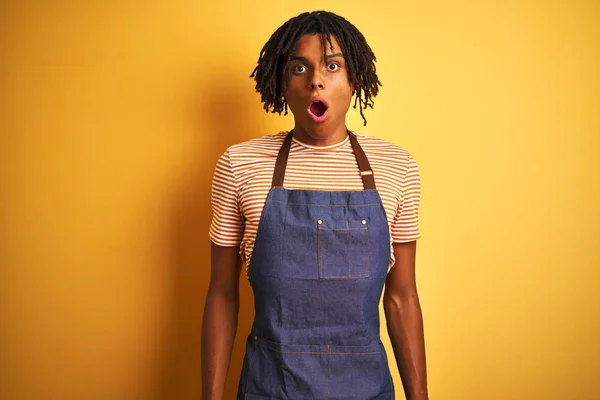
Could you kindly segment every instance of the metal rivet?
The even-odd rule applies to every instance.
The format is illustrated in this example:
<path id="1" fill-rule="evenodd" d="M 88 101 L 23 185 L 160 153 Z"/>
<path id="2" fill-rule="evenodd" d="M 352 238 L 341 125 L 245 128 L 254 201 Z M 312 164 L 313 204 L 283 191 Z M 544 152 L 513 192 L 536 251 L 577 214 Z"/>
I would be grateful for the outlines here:
<path id="1" fill-rule="evenodd" d="M 365 225 L 366 224 L 366 220 L 362 220 L 362 224 Z"/>
<path id="2" fill-rule="evenodd" d="M 318 224 L 322 224 L 322 220 L 318 220 L 317 222 Z"/>

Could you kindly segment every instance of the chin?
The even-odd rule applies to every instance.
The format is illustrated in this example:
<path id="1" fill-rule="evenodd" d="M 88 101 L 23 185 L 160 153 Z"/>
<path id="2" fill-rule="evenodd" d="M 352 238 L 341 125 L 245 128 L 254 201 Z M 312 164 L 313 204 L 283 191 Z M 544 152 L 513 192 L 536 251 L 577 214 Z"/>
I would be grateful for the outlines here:
<path id="1" fill-rule="evenodd" d="M 303 125 L 305 131 L 311 138 L 316 139 L 324 139 L 332 135 L 333 131 L 325 122 L 321 123 L 315 123 L 311 121 L 307 124 Z"/>

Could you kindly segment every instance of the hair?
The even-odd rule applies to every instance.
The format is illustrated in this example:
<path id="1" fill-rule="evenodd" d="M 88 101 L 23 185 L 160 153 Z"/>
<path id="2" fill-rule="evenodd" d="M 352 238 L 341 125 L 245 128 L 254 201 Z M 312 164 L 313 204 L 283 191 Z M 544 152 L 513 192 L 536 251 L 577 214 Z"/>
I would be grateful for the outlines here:
<path id="1" fill-rule="evenodd" d="M 327 42 L 333 52 L 332 35 L 337 39 L 346 62 L 349 82 L 355 90 L 355 98 L 353 109 L 358 106 L 365 126 L 367 122 L 363 112 L 367 108 L 373 108 L 373 99 L 377 94 L 381 83 L 377 77 L 375 64 L 376 58 L 362 33 L 353 25 L 342 17 L 327 11 L 304 12 L 289 20 L 276 30 L 262 48 L 257 64 L 250 77 L 255 79 L 256 83 L 255 89 L 260 95 L 265 111 L 287 115 L 288 111 L 287 103 L 283 94 L 286 90 L 288 81 L 286 67 L 291 58 L 299 40 L 304 34 L 321 34 L 325 55 Z"/>

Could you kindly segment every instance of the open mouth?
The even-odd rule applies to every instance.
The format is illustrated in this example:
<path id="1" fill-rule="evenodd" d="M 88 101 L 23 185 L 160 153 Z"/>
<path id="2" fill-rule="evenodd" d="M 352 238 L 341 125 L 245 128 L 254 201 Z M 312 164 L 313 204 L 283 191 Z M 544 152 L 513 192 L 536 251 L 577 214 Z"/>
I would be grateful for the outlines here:
<path id="1" fill-rule="evenodd" d="M 315 100 L 311 102 L 311 103 L 308 109 L 309 114 L 315 122 L 323 122 L 326 118 L 328 106 L 321 100 Z"/>
<path id="2" fill-rule="evenodd" d="M 310 106 L 310 110 L 314 115 L 318 117 L 322 117 L 325 113 L 327 111 L 327 107 L 323 102 L 319 101 L 314 101 Z"/>

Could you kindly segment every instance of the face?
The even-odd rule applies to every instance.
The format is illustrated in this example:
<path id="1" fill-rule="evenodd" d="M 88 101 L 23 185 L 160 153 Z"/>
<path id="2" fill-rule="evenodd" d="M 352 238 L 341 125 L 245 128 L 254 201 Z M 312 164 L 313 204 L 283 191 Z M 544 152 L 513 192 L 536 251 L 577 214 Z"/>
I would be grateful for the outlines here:
<path id="1" fill-rule="evenodd" d="M 333 50 L 326 41 L 326 50 L 325 57 L 320 34 L 308 34 L 301 37 L 286 70 L 288 81 L 287 89 L 284 95 L 295 120 L 294 135 L 300 140 L 306 143 L 320 145 L 326 145 L 342 141 L 347 135 L 346 131 L 345 118 L 350 105 L 353 89 L 349 82 L 346 63 L 338 42 L 335 37 L 331 36 Z"/>

